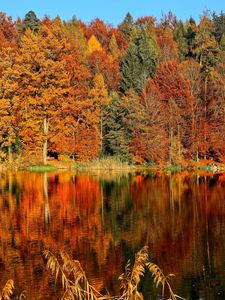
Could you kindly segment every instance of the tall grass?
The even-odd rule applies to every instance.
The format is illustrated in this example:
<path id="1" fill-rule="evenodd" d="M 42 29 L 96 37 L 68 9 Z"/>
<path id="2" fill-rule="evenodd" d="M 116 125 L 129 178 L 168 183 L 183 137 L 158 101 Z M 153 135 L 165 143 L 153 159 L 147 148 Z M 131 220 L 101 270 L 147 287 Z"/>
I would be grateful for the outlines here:
<path id="1" fill-rule="evenodd" d="M 99 292 L 89 283 L 84 271 L 80 265 L 79 261 L 71 259 L 64 251 L 60 253 L 59 258 L 49 251 L 47 249 L 44 253 L 47 260 L 47 267 L 55 277 L 56 281 L 60 274 L 64 294 L 61 300 L 81 300 L 85 299 L 90 300 L 97 300 L 114 299 L 109 294 L 103 295 Z M 164 298 L 166 288 L 169 296 L 168 300 L 184 299 L 173 292 L 169 280 L 175 275 L 171 274 L 165 276 L 162 270 L 155 264 L 150 261 L 149 262 L 148 249 L 145 245 L 135 256 L 135 260 L 132 267 L 130 260 L 129 260 L 125 267 L 125 272 L 119 276 L 121 292 L 121 295 L 116 298 L 119 300 L 140 300 L 144 299 L 142 294 L 138 289 L 141 279 L 145 274 L 146 270 L 150 271 L 154 280 L 156 287 L 161 286 L 162 291 L 161 293 Z"/>
<path id="2" fill-rule="evenodd" d="M 78 163 L 74 164 L 77 169 L 85 170 L 89 169 L 90 170 L 130 170 L 134 168 L 134 166 L 130 165 L 127 163 L 122 161 L 118 158 L 114 157 L 103 157 L 105 158 L 95 159 L 91 161 L 90 161 Z"/>

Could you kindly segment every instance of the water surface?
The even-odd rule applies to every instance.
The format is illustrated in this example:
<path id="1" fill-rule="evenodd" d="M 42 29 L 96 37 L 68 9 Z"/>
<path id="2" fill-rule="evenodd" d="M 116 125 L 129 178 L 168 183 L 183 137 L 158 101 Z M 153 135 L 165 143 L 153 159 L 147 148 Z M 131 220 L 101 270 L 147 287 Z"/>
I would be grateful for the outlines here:
<path id="1" fill-rule="evenodd" d="M 106 287 L 114 296 L 119 293 L 118 277 L 123 271 L 126 263 L 143 245 L 148 245 L 151 259 L 161 267 L 165 273 L 173 273 L 177 276 L 172 283 L 175 292 L 188 299 L 215 300 L 225 300 L 225 175 L 205 173 L 197 174 L 185 172 L 177 173 L 147 173 L 143 174 L 115 173 L 103 173 L 79 174 L 70 172 L 36 173 L 18 170 L 18 172 L 0 172 L 0 291 L 7 279 L 12 278 L 15 283 L 15 296 L 23 292 L 28 299 L 61 299 L 61 285 L 54 283 L 54 279 L 46 269 L 46 262 L 43 256 L 43 249 L 49 249 L 56 254 L 65 249 L 73 258 L 79 259 L 91 283 L 98 289 L 103 291 Z M 148 274 L 140 285 L 146 299 L 160 299 L 160 291 L 155 289 Z"/>

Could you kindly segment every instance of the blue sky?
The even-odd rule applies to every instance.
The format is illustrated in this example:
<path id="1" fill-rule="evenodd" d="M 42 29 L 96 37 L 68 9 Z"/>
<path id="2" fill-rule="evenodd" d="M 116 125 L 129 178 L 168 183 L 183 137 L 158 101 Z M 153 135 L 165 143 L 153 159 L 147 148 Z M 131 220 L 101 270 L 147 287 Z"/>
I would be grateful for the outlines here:
<path id="1" fill-rule="evenodd" d="M 214 10 L 218 14 L 221 10 L 225 11 L 225 0 L 155 0 L 99 0 L 24 0 L 0 0 L 0 11 L 2 11 L 16 19 L 19 15 L 22 19 L 29 10 L 33 10 L 40 19 L 45 15 L 52 17 L 52 18 L 58 15 L 64 20 L 70 20 L 74 15 L 78 18 L 86 22 L 90 22 L 94 18 L 98 17 L 109 23 L 116 25 L 122 21 L 128 11 L 129 11 L 135 19 L 140 16 L 151 15 L 160 18 L 162 12 L 166 13 L 170 10 L 180 19 L 184 20 L 191 16 L 198 21 L 199 17 L 205 9 Z"/>

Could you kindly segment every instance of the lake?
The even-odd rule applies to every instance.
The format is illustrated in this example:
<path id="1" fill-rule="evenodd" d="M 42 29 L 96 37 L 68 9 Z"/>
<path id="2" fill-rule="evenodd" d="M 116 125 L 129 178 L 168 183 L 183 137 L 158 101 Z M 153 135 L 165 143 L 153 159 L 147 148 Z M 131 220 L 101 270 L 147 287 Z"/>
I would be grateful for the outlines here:
<path id="1" fill-rule="evenodd" d="M 46 262 L 42 250 L 49 249 L 56 254 L 64 250 L 72 257 L 79 260 L 93 286 L 103 292 L 108 291 L 113 295 L 119 295 L 119 284 L 118 277 L 123 271 L 127 261 L 134 258 L 134 254 L 147 244 L 151 260 L 159 265 L 165 274 L 173 273 L 177 276 L 171 281 L 172 287 L 177 294 L 188 299 L 215 300 L 225 300 L 225 174 L 214 174 L 205 172 L 191 173 L 185 171 L 177 173 L 163 172 L 126 173 L 122 172 L 103 172 L 81 173 L 62 171 L 46 173 L 39 173 L 24 171 L 0 172 L 0 291 L 9 278 L 14 280 L 15 288 L 14 295 L 24 294 L 29 299 L 60 299 L 62 295 L 60 281 L 55 284 L 54 278 L 46 268 Z M 140 287 L 145 299 L 163 299 L 153 284 L 150 273 L 145 275 Z"/>

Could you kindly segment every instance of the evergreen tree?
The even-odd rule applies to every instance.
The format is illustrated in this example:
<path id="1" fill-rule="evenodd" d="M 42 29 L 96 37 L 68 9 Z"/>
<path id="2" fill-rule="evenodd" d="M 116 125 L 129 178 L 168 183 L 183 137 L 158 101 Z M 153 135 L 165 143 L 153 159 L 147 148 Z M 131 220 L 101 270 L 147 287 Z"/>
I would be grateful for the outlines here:
<path id="1" fill-rule="evenodd" d="M 118 157 L 123 160 L 128 160 L 130 155 L 128 145 L 129 147 L 129 142 L 126 130 L 124 127 L 123 120 L 121 112 L 121 99 L 117 93 L 113 93 L 110 104 L 106 110 L 106 113 L 104 117 L 103 124 L 105 133 L 104 138 L 104 153 L 110 155 L 114 155 Z"/>
<path id="2" fill-rule="evenodd" d="M 131 88 L 132 88 L 139 93 L 142 91 L 146 79 L 150 77 L 153 78 L 155 73 L 158 61 L 158 51 L 157 46 L 155 40 L 148 35 L 144 29 L 137 28 L 136 31 L 132 41 L 131 41 L 125 54 L 121 62 L 121 71 L 122 75 L 121 86 L 122 93 Z"/>
<path id="3" fill-rule="evenodd" d="M 179 21 L 177 27 L 175 28 L 173 36 L 174 36 L 174 39 L 177 43 L 178 48 L 180 56 L 181 59 L 184 60 L 188 53 L 188 49 L 187 32 L 185 30 L 184 26 L 182 21 Z"/>
<path id="4" fill-rule="evenodd" d="M 37 33 L 39 31 L 40 27 L 40 22 L 36 15 L 33 11 L 29 11 L 25 16 L 25 17 L 22 23 L 20 24 L 18 29 L 19 29 L 23 34 L 28 27 L 32 32 Z"/>
<path id="5" fill-rule="evenodd" d="M 218 43 L 221 43 L 221 41 L 224 37 L 225 39 L 225 14 L 222 10 L 220 14 L 221 15 L 216 15 L 214 11 L 213 16 L 213 33 Z"/>
<path id="6" fill-rule="evenodd" d="M 134 22 L 133 18 L 129 12 L 128 12 L 125 18 L 121 24 L 119 26 L 119 30 L 123 36 L 126 40 L 129 40 L 131 36 L 133 27 L 134 27 Z"/>

